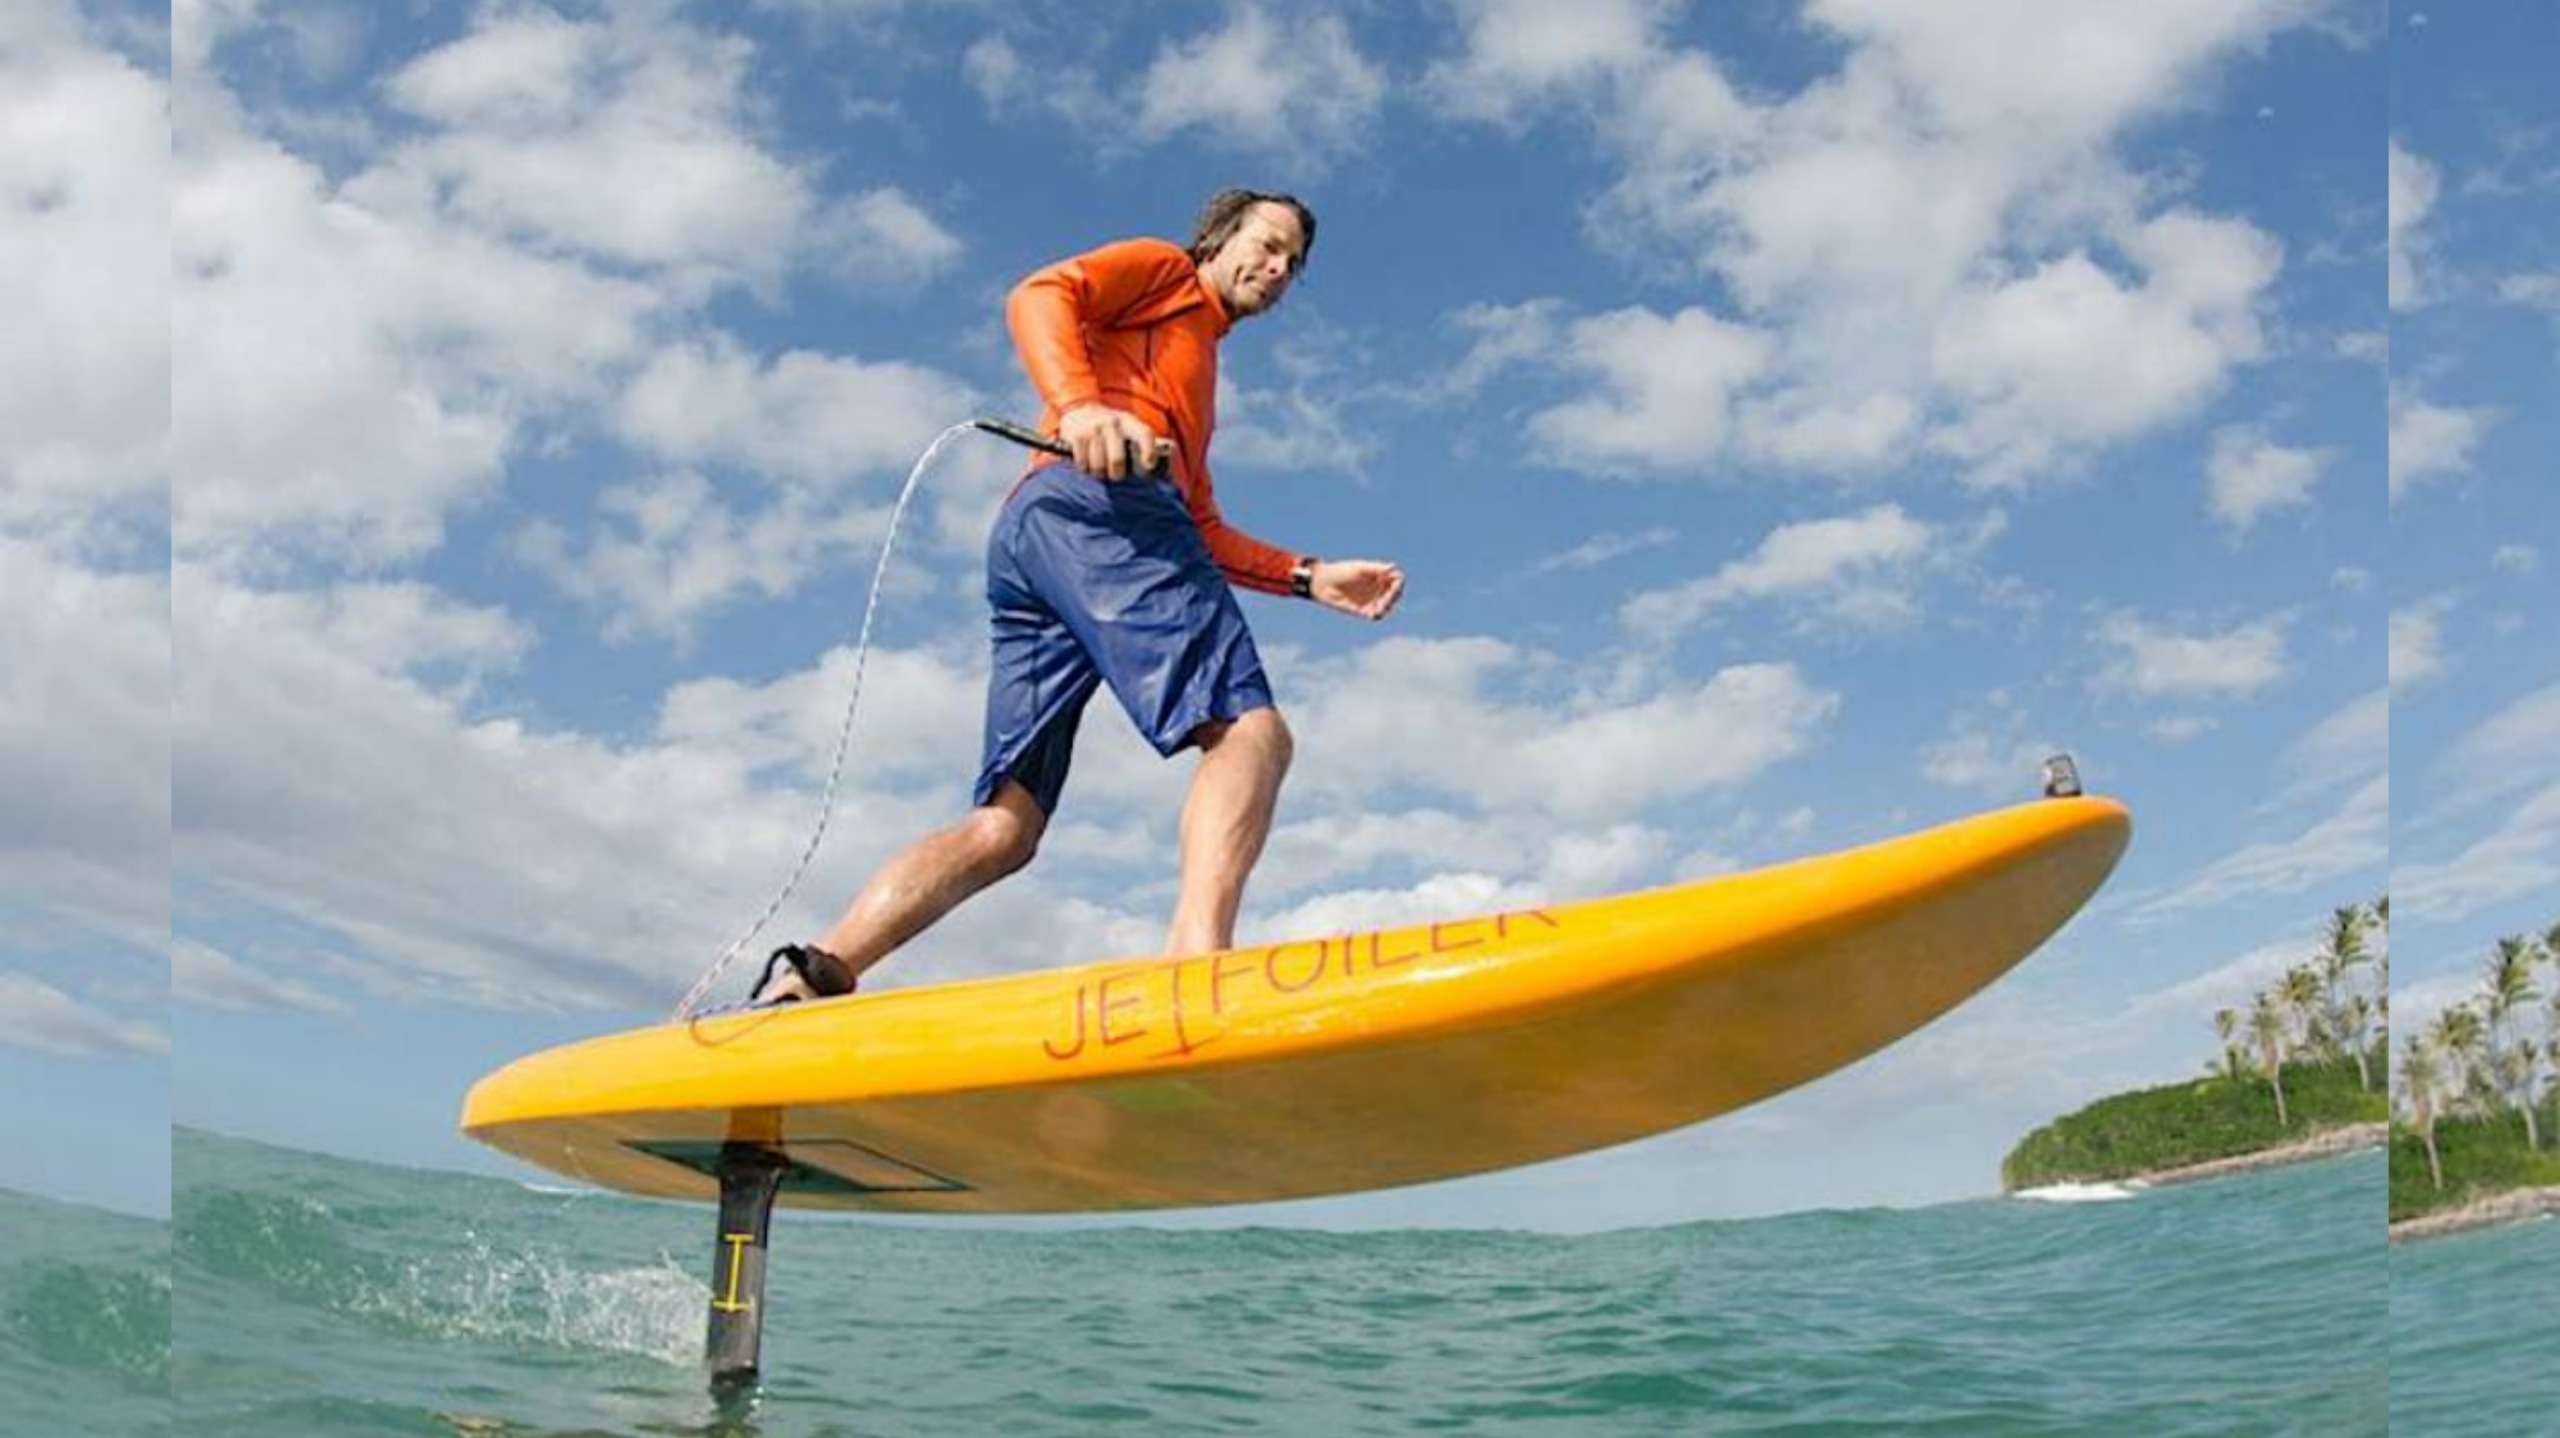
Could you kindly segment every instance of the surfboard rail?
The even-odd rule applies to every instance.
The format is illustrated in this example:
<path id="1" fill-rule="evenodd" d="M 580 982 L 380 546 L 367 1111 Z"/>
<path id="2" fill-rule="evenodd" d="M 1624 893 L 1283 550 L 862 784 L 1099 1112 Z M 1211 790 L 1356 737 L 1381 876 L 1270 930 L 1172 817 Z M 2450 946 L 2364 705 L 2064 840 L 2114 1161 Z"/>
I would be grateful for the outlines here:
<path id="1" fill-rule="evenodd" d="M 1381 1188 L 1476 1173 L 1613 1145 L 1700 1121 L 1793 1088 L 1878 1050 L 1952 1008 L 2032 953 L 2097 891 L 2131 839 L 2130 814 L 2108 798 L 2043 799 L 1832 854 L 1633 894 L 1373 932 L 1309 937 L 1212 954 L 1121 960 L 698 1019 L 578 1042 L 517 1060 L 472 1088 L 461 1121 L 470 1136 L 550 1170 L 624 1192 L 715 1200 L 720 1153 L 753 1144 L 788 1156 L 784 1205 L 933 1213 L 1099 1211 L 1260 1201 Z"/>

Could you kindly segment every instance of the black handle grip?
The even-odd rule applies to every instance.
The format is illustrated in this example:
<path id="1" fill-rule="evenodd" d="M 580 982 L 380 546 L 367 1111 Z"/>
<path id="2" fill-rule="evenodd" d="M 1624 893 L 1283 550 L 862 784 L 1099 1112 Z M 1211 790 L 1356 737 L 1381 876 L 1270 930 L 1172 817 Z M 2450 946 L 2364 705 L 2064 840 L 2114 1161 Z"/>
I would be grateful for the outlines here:
<path id="1" fill-rule="evenodd" d="M 970 421 L 975 427 L 1028 448 L 1072 458 L 1072 451 L 1064 442 L 1041 434 L 1029 428 L 1006 420 L 994 418 L 980 418 Z"/>
<path id="2" fill-rule="evenodd" d="M 978 418 L 970 421 L 975 427 L 1025 447 L 1061 456 L 1073 458 L 1072 450 L 1063 441 L 1040 433 L 1025 426 L 997 418 Z M 1135 475 L 1154 475 L 1162 466 L 1142 453 L 1137 445 L 1131 444 L 1127 453 L 1129 472 Z"/>

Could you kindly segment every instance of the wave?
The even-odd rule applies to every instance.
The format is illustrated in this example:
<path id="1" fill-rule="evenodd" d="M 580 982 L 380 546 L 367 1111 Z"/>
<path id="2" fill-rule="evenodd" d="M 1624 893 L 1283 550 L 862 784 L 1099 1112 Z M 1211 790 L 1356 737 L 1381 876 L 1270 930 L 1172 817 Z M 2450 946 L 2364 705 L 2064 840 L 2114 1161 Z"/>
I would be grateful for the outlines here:
<path id="1" fill-rule="evenodd" d="M 10 1432 L 165 1433 L 169 1395 L 172 1294 L 167 1225 L 69 1203 L 0 1192 L 0 1389 L 11 1396 L 1 1425 Z"/>
<path id="2" fill-rule="evenodd" d="M 252 1290 L 266 1300 L 351 1318 L 406 1337 L 635 1355 L 672 1364 L 698 1359 L 708 1285 L 664 1256 L 655 1264 L 588 1268 L 558 1244 L 501 1231 L 509 1222 L 501 1213 L 464 1214 L 457 1230 L 451 1213 L 423 1226 L 411 1205 L 324 1201 L 307 1195 L 197 1186 L 181 1190 L 175 1246 L 182 1281 L 211 1289 Z"/>
<path id="3" fill-rule="evenodd" d="M 2122 1201 L 2137 1197 L 2148 1187 L 2137 1180 L 2123 1183 L 2109 1182 L 2080 1183 L 2066 1182 L 2022 1190 L 2010 1195 L 2014 1199 L 2032 1202 L 2073 1204 Z"/>

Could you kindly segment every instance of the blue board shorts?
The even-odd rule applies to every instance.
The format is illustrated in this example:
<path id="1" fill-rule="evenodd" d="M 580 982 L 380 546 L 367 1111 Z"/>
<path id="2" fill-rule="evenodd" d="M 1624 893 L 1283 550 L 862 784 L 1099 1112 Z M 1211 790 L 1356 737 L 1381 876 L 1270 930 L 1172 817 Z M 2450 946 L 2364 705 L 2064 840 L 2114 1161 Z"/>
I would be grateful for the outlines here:
<path id="1" fill-rule="evenodd" d="M 1021 783 L 1052 816 L 1065 783 L 1080 715 L 1098 686 L 1107 683 L 1142 735 L 1165 757 L 1191 744 L 1196 729 L 1274 704 L 1265 671 L 1231 585 L 1215 564 L 1177 487 L 1169 477 L 1100 480 L 1067 461 L 1046 465 L 1021 481 L 1003 507 L 990 535 L 986 570 L 993 652 L 976 804 L 988 804 L 1007 780 Z"/>

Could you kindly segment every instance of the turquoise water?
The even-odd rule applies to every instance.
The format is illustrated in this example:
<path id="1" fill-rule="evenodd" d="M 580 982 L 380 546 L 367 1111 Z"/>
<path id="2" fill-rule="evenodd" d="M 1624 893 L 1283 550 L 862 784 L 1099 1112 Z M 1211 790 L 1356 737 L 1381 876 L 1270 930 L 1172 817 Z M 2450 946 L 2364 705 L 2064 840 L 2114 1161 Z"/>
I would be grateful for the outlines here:
<path id="1" fill-rule="evenodd" d="M 175 1382 L 183 1431 L 192 1434 L 755 1434 L 770 1435 L 1369 1434 L 2050 1433 L 2380 1434 L 2387 1402 L 2381 1159 L 2376 1154 L 2086 1205 L 1984 1200 L 1921 1210 L 1823 1213 L 1581 1237 L 1489 1232 L 1321 1233 L 1265 1229 L 1029 1231 L 783 1217 L 776 1234 L 765 1394 L 752 1412 L 722 1414 L 705 1394 L 697 1366 L 709 1254 L 708 1210 L 373 1166 L 184 1132 L 177 1137 Z"/>
<path id="2" fill-rule="evenodd" d="M 171 1319 L 169 1225 L 0 1191 L 0 1434 L 157 1434 L 167 1432 Z"/>
<path id="3" fill-rule="evenodd" d="M 2560 1221 L 2544 1220 L 2401 1245 L 2391 1253 L 2391 1416 L 2397 1433 L 2507 1435 L 2560 1433 Z"/>

